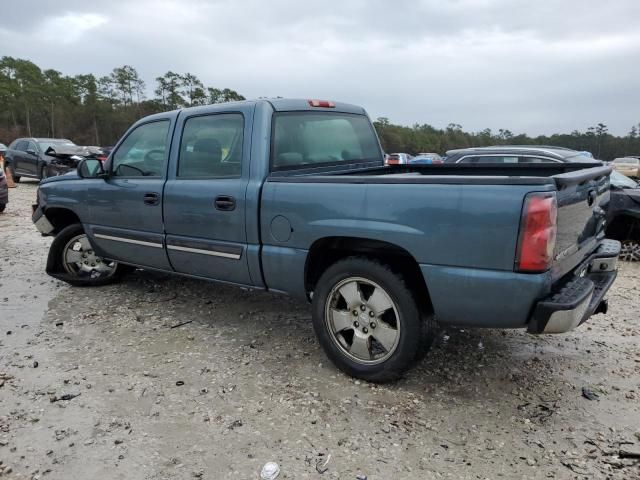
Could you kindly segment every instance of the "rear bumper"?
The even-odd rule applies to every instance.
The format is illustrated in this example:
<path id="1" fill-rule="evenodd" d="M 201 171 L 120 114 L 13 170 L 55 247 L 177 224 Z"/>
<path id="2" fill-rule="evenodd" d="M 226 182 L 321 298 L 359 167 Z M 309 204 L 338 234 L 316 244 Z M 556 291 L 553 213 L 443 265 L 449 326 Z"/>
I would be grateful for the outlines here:
<path id="1" fill-rule="evenodd" d="M 562 333 L 572 330 L 584 322 L 592 315 L 596 313 L 606 313 L 607 307 L 607 301 L 603 299 L 617 276 L 616 265 L 621 246 L 619 241 L 612 240 L 604 240 L 596 251 L 589 259 L 574 270 L 571 277 L 560 286 L 548 297 L 538 302 L 535 307 L 528 325 L 528 333 Z"/>

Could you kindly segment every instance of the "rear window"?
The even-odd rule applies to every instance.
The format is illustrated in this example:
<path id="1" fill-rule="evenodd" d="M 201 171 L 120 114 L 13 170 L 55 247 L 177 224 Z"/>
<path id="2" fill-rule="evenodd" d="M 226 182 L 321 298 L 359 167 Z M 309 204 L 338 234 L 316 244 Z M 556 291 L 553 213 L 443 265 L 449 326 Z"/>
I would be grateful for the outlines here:
<path id="1" fill-rule="evenodd" d="M 272 165 L 274 170 L 311 167 L 321 165 L 338 165 L 342 163 L 352 163 L 380 161 L 382 156 L 375 132 L 367 116 L 337 113 L 299 112 L 283 112 L 275 115 L 272 151 Z"/>

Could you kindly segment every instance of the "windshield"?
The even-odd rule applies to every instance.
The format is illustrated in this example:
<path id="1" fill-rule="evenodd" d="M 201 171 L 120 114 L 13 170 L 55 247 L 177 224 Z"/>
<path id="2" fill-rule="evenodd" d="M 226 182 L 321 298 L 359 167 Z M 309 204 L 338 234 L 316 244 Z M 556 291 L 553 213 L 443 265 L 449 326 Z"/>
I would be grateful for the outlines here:
<path id="1" fill-rule="evenodd" d="M 370 122 L 366 116 L 354 114 L 305 112 L 285 112 L 274 115 L 274 135 L 272 153 L 272 163 L 275 170 L 347 163 L 382 161 L 382 155 L 376 135 Z"/>
<path id="2" fill-rule="evenodd" d="M 612 171 L 610 177 L 610 181 L 612 185 L 621 188 L 635 188 L 639 185 L 635 181 L 624 175 L 616 171 Z"/>

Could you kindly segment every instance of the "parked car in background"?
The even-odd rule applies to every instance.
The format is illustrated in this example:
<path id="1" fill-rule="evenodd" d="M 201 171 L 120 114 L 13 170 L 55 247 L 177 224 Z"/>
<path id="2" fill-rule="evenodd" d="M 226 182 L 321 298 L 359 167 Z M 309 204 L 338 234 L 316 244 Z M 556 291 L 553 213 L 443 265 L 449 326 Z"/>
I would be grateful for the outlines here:
<path id="1" fill-rule="evenodd" d="M 15 140 L 10 144 L 5 156 L 5 164 L 7 169 L 10 170 L 15 182 L 19 182 L 21 177 L 43 179 L 51 175 L 48 167 L 55 158 L 45 153 L 48 149 L 54 147 L 66 147 L 75 146 L 75 144 L 67 139 L 37 138 L 20 138 Z"/>
<path id="2" fill-rule="evenodd" d="M 4 211 L 9 201 L 8 192 L 8 187 L 7 180 L 1 164 L 0 166 L 0 213 Z"/>
<path id="3" fill-rule="evenodd" d="M 45 153 L 52 158 L 46 167 L 46 177 L 62 175 L 76 169 L 80 161 L 86 158 L 94 158 L 103 162 L 108 158 L 100 147 L 90 146 L 81 146 L 62 144 L 57 144 L 50 147 Z"/>
<path id="4" fill-rule="evenodd" d="M 609 205 L 605 207 L 607 212 L 606 235 L 622 242 L 621 259 L 629 261 L 640 261 L 640 185 L 635 181 L 617 171 L 613 171 L 610 176 L 611 187 Z"/>
<path id="5" fill-rule="evenodd" d="M 611 164 L 615 170 L 624 175 L 631 177 L 640 177 L 640 158 L 632 157 L 623 157 L 614 159 Z"/>
<path id="6" fill-rule="evenodd" d="M 107 160 L 111 152 L 114 148 L 113 146 L 108 146 L 104 147 L 100 147 L 102 154 L 95 157 L 99 160 L 103 162 Z"/>
<path id="7" fill-rule="evenodd" d="M 385 165 L 389 165 L 408 164 L 410 159 L 413 158 L 410 154 L 404 153 L 394 153 L 390 154 L 387 154 L 385 160 Z"/>
<path id="8" fill-rule="evenodd" d="M 421 153 L 413 157 L 409 160 L 409 164 L 443 164 L 443 159 L 439 154 L 435 153 Z"/>
<path id="9" fill-rule="evenodd" d="M 331 360 L 346 373 L 372 382 L 398 378 L 429 346 L 437 334 L 436 321 L 443 325 L 495 328 L 525 328 L 534 334 L 572 331 L 595 313 L 606 312 L 605 294 L 615 279 L 620 242 L 605 239 L 602 203 L 609 197 L 609 166 L 558 161 L 543 168 L 533 165 L 491 165 L 484 171 L 472 165 L 440 165 L 436 168 L 384 165 L 377 135 L 364 109 L 353 105 L 317 100 L 273 99 L 217 104 L 160 113 L 137 121 L 128 131 L 104 164 L 96 159 L 83 159 L 76 172 L 44 180 L 39 186 L 32 218 L 40 233 L 54 236 L 46 266 L 48 274 L 77 286 L 103 285 L 136 267 L 284 293 L 311 302 L 312 322 L 320 343 Z"/>
<path id="10" fill-rule="evenodd" d="M 0 144 L 0 156 L 4 156 L 6 152 L 7 148 L 5 144 L 1 143 Z"/>
<path id="11" fill-rule="evenodd" d="M 453 150 L 447 151 L 445 163 L 465 163 L 469 164 L 500 163 L 521 164 L 544 163 L 562 163 L 569 162 L 602 164 L 602 162 L 584 154 L 584 152 L 580 152 L 573 150 L 560 147 L 546 146 L 493 146 L 489 147 L 477 147 Z"/>

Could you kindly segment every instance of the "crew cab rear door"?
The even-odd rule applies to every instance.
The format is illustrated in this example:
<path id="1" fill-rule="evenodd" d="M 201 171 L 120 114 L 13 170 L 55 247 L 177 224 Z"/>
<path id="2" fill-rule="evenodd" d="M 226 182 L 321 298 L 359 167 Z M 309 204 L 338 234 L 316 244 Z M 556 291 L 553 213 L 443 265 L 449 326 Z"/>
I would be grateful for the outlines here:
<path id="1" fill-rule="evenodd" d="M 254 105 L 218 105 L 182 112 L 178 120 L 172 152 L 168 179 L 164 191 L 163 203 L 167 253 L 173 269 L 177 272 L 238 284 L 251 285 L 247 258 L 246 211 L 245 196 L 249 179 L 252 121 Z"/>

